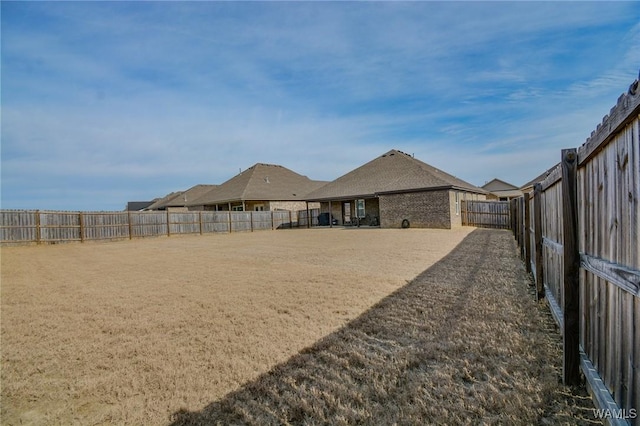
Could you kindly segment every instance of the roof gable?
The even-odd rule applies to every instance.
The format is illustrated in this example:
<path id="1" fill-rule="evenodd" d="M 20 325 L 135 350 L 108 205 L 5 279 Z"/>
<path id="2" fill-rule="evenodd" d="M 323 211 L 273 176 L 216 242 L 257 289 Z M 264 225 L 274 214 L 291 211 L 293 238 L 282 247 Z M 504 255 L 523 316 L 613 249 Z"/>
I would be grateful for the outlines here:
<path id="1" fill-rule="evenodd" d="M 502 180 L 495 178 L 482 186 L 483 189 L 490 192 L 495 191 L 504 191 L 515 190 L 519 189 L 518 187 Z"/>
<path id="2" fill-rule="evenodd" d="M 204 205 L 222 203 L 233 201 L 249 201 L 270 200 L 274 201 L 303 200 L 307 193 L 325 184 L 327 182 L 314 181 L 305 176 L 299 174 L 279 165 L 258 163 L 249 168 L 193 201 L 188 205 Z"/>
<path id="3" fill-rule="evenodd" d="M 194 200 L 200 197 L 212 189 L 219 185 L 214 185 L 198 184 L 184 191 L 179 191 L 173 192 L 159 199 L 156 199 L 152 204 L 147 207 L 148 210 L 161 210 L 170 207 L 184 207 L 192 200 Z"/>
<path id="4" fill-rule="evenodd" d="M 376 194 L 442 188 L 458 188 L 480 193 L 484 193 L 485 191 L 398 150 L 392 150 L 340 177 L 319 189 L 309 194 L 307 198 L 311 200 L 349 197 L 372 196 Z"/>
<path id="5" fill-rule="evenodd" d="M 219 185 L 210 185 L 200 184 L 194 186 L 187 190 L 170 199 L 163 204 L 162 207 L 182 207 L 188 205 L 191 201 L 195 200 L 218 186 Z"/>

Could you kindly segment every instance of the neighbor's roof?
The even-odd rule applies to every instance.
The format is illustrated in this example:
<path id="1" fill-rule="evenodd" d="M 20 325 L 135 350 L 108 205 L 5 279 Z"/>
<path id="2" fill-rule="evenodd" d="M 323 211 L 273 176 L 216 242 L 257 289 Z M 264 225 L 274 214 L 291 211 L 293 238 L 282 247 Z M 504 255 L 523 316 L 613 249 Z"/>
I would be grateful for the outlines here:
<path id="1" fill-rule="evenodd" d="M 490 192 L 503 191 L 514 190 L 518 190 L 518 187 L 505 181 L 495 178 L 483 185 L 482 188 L 483 189 Z"/>
<path id="2" fill-rule="evenodd" d="M 485 193 L 484 190 L 412 157 L 404 152 L 392 150 L 342 176 L 308 195 L 306 199 L 315 201 L 359 197 L 369 197 L 384 193 L 407 192 L 418 190 L 430 190 L 442 188 L 454 188 L 479 193 Z"/>
<path id="3" fill-rule="evenodd" d="M 148 208 L 152 203 L 153 205 L 153 201 L 129 201 L 126 206 L 125 211 L 139 211 Z"/>
<path id="4" fill-rule="evenodd" d="M 193 201 L 201 197 L 213 189 L 218 187 L 218 185 L 206 184 L 200 184 L 192 187 L 186 191 L 182 192 L 166 201 L 162 203 L 161 208 L 174 207 L 183 207 L 190 204 L 192 200 Z"/>
<path id="5" fill-rule="evenodd" d="M 518 189 L 514 190 L 492 191 L 490 191 L 490 193 L 498 197 L 504 197 L 513 198 L 518 197 L 523 195 L 522 191 Z"/>
<path id="6" fill-rule="evenodd" d="M 534 184 L 543 181 L 552 171 L 558 167 L 560 163 L 558 163 L 535 178 L 521 186 L 520 189 L 523 190 L 534 186 Z"/>
<path id="7" fill-rule="evenodd" d="M 198 198 L 186 204 L 189 205 L 207 205 L 237 201 L 260 201 L 264 200 L 279 201 L 304 201 L 306 194 L 326 184 L 324 181 L 315 181 L 279 165 L 258 163 L 249 168 Z"/>
<path id="8" fill-rule="evenodd" d="M 157 210 L 163 208 L 164 204 L 174 198 L 177 197 L 185 191 L 175 191 L 177 192 L 172 192 L 163 197 L 159 198 L 153 200 L 153 203 L 146 208 L 146 210 Z"/>

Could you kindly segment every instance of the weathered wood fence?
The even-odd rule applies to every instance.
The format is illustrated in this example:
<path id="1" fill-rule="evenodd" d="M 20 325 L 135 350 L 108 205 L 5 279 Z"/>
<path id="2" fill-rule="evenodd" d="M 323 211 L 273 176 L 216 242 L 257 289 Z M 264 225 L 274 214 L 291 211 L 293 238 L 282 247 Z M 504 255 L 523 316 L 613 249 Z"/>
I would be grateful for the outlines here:
<path id="1" fill-rule="evenodd" d="M 506 201 L 481 201 L 463 200 L 461 205 L 462 217 L 462 226 L 471 226 L 487 228 L 506 229 L 512 229 L 510 203 Z"/>
<path id="2" fill-rule="evenodd" d="M 294 212 L 290 211 L 242 212 L 228 211 L 224 212 L 202 211 L 183 212 L 167 211 L 139 212 L 77 212 L 0 210 L 0 242 L 4 244 L 19 243 L 55 243 L 77 241 L 128 239 L 155 236 L 168 236 L 180 234 L 195 234 L 237 232 L 247 232 L 288 228 L 318 226 L 319 208 Z"/>
<path id="3" fill-rule="evenodd" d="M 636 80 L 585 143 L 577 149 L 562 150 L 560 163 L 542 182 L 535 184 L 533 192 L 511 202 L 512 228 L 526 266 L 533 275 L 538 298 L 546 297 L 563 336 L 563 379 L 566 384 L 578 384 L 582 370 L 597 407 L 608 410 L 610 424 L 640 425 L 640 140 L 640 89 Z"/>

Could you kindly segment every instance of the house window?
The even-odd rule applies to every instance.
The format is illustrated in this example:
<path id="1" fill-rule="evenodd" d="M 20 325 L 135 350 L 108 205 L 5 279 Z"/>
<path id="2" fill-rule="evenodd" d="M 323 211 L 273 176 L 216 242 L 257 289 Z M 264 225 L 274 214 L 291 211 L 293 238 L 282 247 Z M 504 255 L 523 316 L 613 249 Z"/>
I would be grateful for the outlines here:
<path id="1" fill-rule="evenodd" d="M 460 213 L 460 196 L 459 192 L 455 192 L 455 209 L 456 215 L 459 215 Z"/>
<path id="2" fill-rule="evenodd" d="M 254 211 L 264 211 L 264 206 L 263 204 L 259 204 L 254 206 Z"/>
<path id="3" fill-rule="evenodd" d="M 232 211 L 243 211 L 243 206 L 241 205 L 239 206 L 234 206 L 232 207 Z"/>
<path id="4" fill-rule="evenodd" d="M 366 217 L 365 216 L 365 200 L 363 199 L 359 199 L 355 201 L 356 207 L 356 211 L 357 217 L 361 219 Z"/>

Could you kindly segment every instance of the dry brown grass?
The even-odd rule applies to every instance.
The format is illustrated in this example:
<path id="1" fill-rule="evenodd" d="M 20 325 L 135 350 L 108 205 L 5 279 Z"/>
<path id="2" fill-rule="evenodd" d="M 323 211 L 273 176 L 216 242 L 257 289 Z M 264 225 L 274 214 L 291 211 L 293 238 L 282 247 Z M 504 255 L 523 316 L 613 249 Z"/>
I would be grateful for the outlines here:
<path id="1" fill-rule="evenodd" d="M 389 296 L 355 320 L 240 389 L 196 412 L 182 411 L 176 414 L 173 426 L 220 424 L 485 424 L 513 425 L 552 424 L 581 425 L 597 424 L 593 419 L 592 404 L 583 389 L 570 389 L 559 384 L 561 356 L 558 333 L 545 306 L 536 304 L 528 293 L 529 279 L 516 255 L 513 240 L 509 232 L 477 230 L 450 254 L 406 286 Z"/>
<path id="2" fill-rule="evenodd" d="M 451 231 L 437 230 L 319 229 L 151 239 L 118 242 L 1 248 L 1 424 L 166 424 L 174 412 L 196 412 L 212 402 L 229 400 L 230 391 L 246 392 L 246 384 L 260 383 L 260 376 L 325 337 L 351 321 L 444 256 L 471 231 L 470 227 Z M 347 395 L 356 394 L 349 379 L 339 385 Z M 425 317 L 425 324 L 415 323 L 415 327 L 436 327 L 426 322 L 439 320 L 435 313 Z M 413 329 L 408 327 L 404 342 L 411 342 Z M 352 353 L 357 354 L 362 343 L 355 339 Z M 341 373 L 347 380 L 355 369 L 347 368 Z M 358 410 L 367 412 L 367 400 L 363 400 Z M 393 318 L 383 328 L 397 324 Z M 335 361 L 348 367 L 338 355 Z"/>

